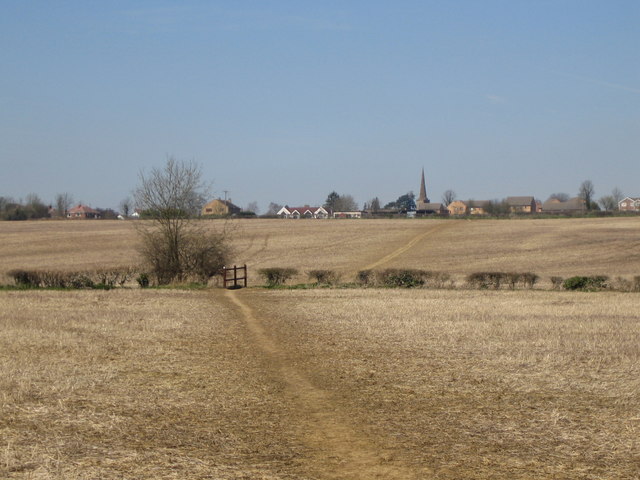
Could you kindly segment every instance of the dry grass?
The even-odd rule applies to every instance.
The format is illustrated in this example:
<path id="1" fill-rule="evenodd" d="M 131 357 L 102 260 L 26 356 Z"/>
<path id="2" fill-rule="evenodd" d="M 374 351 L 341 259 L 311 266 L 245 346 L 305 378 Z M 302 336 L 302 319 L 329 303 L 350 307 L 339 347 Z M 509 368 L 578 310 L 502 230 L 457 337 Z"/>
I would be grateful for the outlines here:
<path id="1" fill-rule="evenodd" d="M 490 292 L 353 290 L 199 292 L 118 290 L 105 292 L 0 292 L 0 478 L 173 478 L 270 479 L 377 478 L 438 478 L 501 478 L 636 479 L 640 466 L 640 298 L 636 294 L 553 292 Z"/>
<path id="2" fill-rule="evenodd" d="M 487 478 L 632 479 L 640 472 L 640 296 L 636 293 L 588 293 L 537 291 L 359 290 L 268 291 L 257 289 L 234 291 L 110 290 L 106 291 L 0 291 L 0 478 L 59 479 L 76 478 L 355 479 Z M 612 276 L 640 275 L 638 218 L 508 221 L 377 220 L 332 222 L 259 220 L 237 222 L 236 259 L 256 275 L 258 268 L 273 266 L 298 268 L 303 282 L 309 269 L 327 268 L 347 276 L 367 267 L 420 268 L 462 276 L 479 270 L 532 271 L 541 275 L 606 274 Z M 136 264 L 136 234 L 127 222 L 51 222 L 0 223 L 0 274 L 14 268 L 89 269 Z"/>
<path id="3" fill-rule="evenodd" d="M 353 278 L 356 272 L 367 267 L 418 268 L 449 273 L 458 278 L 477 271 L 531 271 L 543 277 L 604 274 L 612 277 L 640 275 L 640 217 L 623 218 L 518 220 L 419 220 L 303 221 L 270 220 L 208 221 L 212 229 L 231 228 L 234 236 L 235 262 L 250 266 L 250 283 L 262 283 L 256 270 L 267 267 L 295 267 L 302 273 L 293 281 L 305 282 L 309 269 L 334 269 L 346 281 Z M 2 222 L 0 232 L 0 275 L 14 268 L 51 268 L 71 270 L 85 268 L 126 266 L 138 263 L 137 246 L 139 242 L 131 222 L 113 221 L 45 221 L 41 222 Z"/>
<path id="4" fill-rule="evenodd" d="M 269 326 L 273 336 L 287 351 L 293 363 L 319 387 L 331 393 L 339 409 L 372 438 L 383 439 L 398 457 L 428 478 L 522 478 L 637 479 L 640 466 L 640 297 L 630 294 L 584 294 L 564 292 L 469 292 L 463 296 L 453 291 L 322 291 L 241 292 Z"/>
<path id="5" fill-rule="evenodd" d="M 0 292 L 0 478 L 61 479 L 117 478 L 185 478 L 246 479 L 305 478 L 295 474 L 297 447 L 287 433 L 286 408 L 278 396 L 279 380 L 265 376 L 264 359 L 251 350 L 241 323 L 223 306 L 201 292 L 119 290 L 106 292 Z"/>

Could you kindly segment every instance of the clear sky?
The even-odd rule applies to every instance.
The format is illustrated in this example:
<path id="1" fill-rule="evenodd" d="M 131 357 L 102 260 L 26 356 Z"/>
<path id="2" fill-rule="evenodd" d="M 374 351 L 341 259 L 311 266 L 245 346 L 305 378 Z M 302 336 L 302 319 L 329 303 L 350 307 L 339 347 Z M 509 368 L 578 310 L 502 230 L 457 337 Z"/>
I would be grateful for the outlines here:
<path id="1" fill-rule="evenodd" d="M 543 200 L 556 191 L 574 195 L 585 178 L 594 182 L 597 199 L 617 186 L 627 195 L 640 196 L 640 0 L 562 0 L 272 1 L 0 0 L 0 195 L 20 199 L 33 192 L 49 203 L 62 191 L 93 207 L 115 208 L 137 185 L 139 171 L 162 165 L 168 155 L 201 163 L 217 197 L 227 193 L 239 207 L 256 200 L 263 212 L 271 201 L 282 204 L 322 204 L 331 190 L 353 195 L 360 204 L 377 195 L 384 204 L 411 190 L 418 193 L 421 168 L 425 169 L 428 197 L 437 202 L 445 190 L 453 189 L 461 199 L 490 199 L 531 194 Z"/>

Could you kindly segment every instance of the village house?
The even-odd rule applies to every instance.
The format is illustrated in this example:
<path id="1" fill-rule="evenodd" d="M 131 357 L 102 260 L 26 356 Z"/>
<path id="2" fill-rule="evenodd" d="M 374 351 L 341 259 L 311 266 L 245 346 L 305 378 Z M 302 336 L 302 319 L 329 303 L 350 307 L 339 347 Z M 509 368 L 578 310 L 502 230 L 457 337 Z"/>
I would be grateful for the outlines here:
<path id="1" fill-rule="evenodd" d="M 536 206 L 536 202 L 533 196 L 516 196 L 512 197 L 507 197 L 506 202 L 509 207 L 511 213 L 535 213 L 537 209 Z"/>
<path id="2" fill-rule="evenodd" d="M 586 211 L 586 205 L 584 199 L 579 197 L 575 197 L 563 202 L 554 198 L 549 199 L 543 203 L 542 208 L 543 213 L 560 214 L 582 213 Z"/>
<path id="3" fill-rule="evenodd" d="M 618 202 L 618 210 L 622 212 L 640 212 L 640 197 L 626 197 Z"/>
<path id="4" fill-rule="evenodd" d="M 242 210 L 241 208 L 233 204 L 230 200 L 214 199 L 208 203 L 202 208 L 201 213 L 204 216 L 210 215 L 215 216 L 228 216 L 240 213 Z"/>
<path id="5" fill-rule="evenodd" d="M 67 211 L 67 218 L 72 219 L 97 219 L 101 218 L 101 214 L 96 210 L 88 206 L 80 204 L 76 206 L 71 208 Z"/>
<path id="6" fill-rule="evenodd" d="M 456 200 L 452 202 L 447 206 L 447 210 L 448 210 L 450 215 L 466 215 L 467 213 L 467 206 L 464 201 Z"/>
<path id="7" fill-rule="evenodd" d="M 329 213 L 322 206 L 318 207 L 313 207 L 306 205 L 303 207 L 289 207 L 285 205 L 277 212 L 277 216 L 281 218 L 291 218 L 296 219 L 305 218 L 324 219 L 329 218 Z"/>

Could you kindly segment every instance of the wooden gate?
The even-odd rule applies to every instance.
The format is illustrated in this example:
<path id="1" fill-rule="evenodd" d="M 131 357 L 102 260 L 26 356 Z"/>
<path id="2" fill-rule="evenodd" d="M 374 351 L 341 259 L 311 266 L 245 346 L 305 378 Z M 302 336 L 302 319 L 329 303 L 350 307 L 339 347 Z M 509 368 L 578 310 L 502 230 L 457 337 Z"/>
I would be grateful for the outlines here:
<path id="1" fill-rule="evenodd" d="M 244 287 L 247 287 L 247 268 L 246 264 L 239 267 L 235 265 L 232 267 L 223 267 L 223 276 L 224 288 L 232 289 L 236 289 Z"/>

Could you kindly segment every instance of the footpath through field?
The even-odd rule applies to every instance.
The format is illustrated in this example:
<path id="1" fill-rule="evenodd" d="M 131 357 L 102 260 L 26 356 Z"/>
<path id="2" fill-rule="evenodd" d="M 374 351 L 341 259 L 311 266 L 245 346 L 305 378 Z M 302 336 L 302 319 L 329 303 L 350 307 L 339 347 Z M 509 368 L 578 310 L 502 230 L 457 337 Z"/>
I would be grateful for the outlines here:
<path id="1" fill-rule="evenodd" d="M 431 227 L 417 235 L 408 242 L 379 259 L 372 262 L 361 269 L 362 270 L 369 270 L 377 268 L 393 260 L 409 251 L 427 238 L 436 234 L 452 226 L 454 222 L 446 222 L 444 223 L 440 223 Z"/>
<path id="2" fill-rule="evenodd" d="M 381 441 L 367 438 L 346 414 L 342 413 L 336 403 L 332 401 L 331 394 L 315 386 L 306 375 L 297 369 L 295 359 L 290 358 L 284 345 L 280 345 L 267 330 L 268 320 L 257 313 L 247 304 L 247 293 L 241 290 L 226 290 L 225 300 L 236 306 L 252 336 L 255 346 L 267 356 L 271 371 L 269 375 L 280 379 L 284 385 L 287 402 L 296 413 L 291 420 L 298 423 L 294 428 L 308 448 L 311 456 L 300 463 L 309 467 L 308 473 L 315 478 L 332 479 L 414 479 L 419 478 L 409 468 L 398 462 L 392 445 L 379 445 Z"/>
<path id="3" fill-rule="evenodd" d="M 312 454 L 303 463 L 309 465 L 310 474 L 332 479 L 411 479 L 424 478 L 424 471 L 419 474 L 403 463 L 396 454 L 394 446 L 379 439 L 369 439 L 354 421 L 340 410 L 330 393 L 314 385 L 309 376 L 297 369 L 295 359 L 290 357 L 285 345 L 281 345 L 268 330 L 269 319 L 254 311 L 250 305 L 250 293 L 228 289 L 223 300 L 236 307 L 251 334 L 256 347 L 267 356 L 272 375 L 281 380 L 286 387 L 285 393 L 291 406 L 297 413 L 294 421 L 300 422 L 294 429 L 298 431 Z M 450 226 L 450 223 L 441 223 L 430 227 L 396 249 L 364 267 L 364 269 L 373 269 L 381 266 L 409 251 L 427 238 Z"/>

